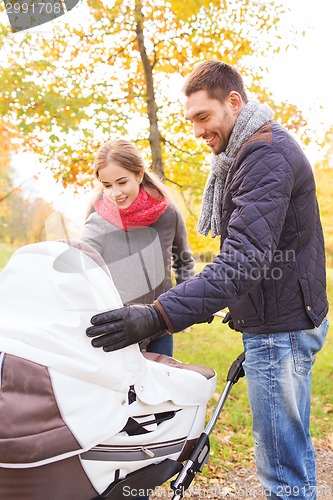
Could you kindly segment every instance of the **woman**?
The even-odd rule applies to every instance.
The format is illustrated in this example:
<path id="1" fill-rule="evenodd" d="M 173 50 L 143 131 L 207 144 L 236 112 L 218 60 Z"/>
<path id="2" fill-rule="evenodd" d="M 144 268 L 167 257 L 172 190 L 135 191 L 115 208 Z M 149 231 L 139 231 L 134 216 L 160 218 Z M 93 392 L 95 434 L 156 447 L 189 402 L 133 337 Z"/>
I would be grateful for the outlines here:
<path id="1" fill-rule="evenodd" d="M 124 303 L 139 302 L 149 304 L 172 286 L 171 275 L 171 266 L 178 284 L 194 275 L 194 261 L 189 246 L 184 219 L 178 208 L 170 201 L 165 187 L 157 177 L 147 170 L 144 160 L 135 145 L 124 139 L 108 140 L 98 151 L 94 163 L 94 173 L 100 184 L 99 190 L 94 203 L 94 211 L 89 215 L 80 238 L 92 246 L 101 254 L 108 266 L 115 284 Z M 171 356 L 173 348 L 172 335 L 166 335 L 149 343 L 147 350 Z"/>

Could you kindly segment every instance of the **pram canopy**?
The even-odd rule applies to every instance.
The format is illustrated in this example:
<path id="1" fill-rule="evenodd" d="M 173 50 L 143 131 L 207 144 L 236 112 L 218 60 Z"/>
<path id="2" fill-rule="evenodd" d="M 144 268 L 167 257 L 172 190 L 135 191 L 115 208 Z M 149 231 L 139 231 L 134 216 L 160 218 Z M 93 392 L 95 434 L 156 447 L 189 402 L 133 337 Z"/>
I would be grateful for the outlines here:
<path id="1" fill-rule="evenodd" d="M 179 458 L 188 440 L 199 436 L 204 424 L 206 404 L 215 390 L 216 376 L 212 370 L 183 364 L 167 357 L 152 355 L 145 357 L 136 344 L 110 354 L 92 347 L 84 332 L 93 314 L 122 306 L 119 295 L 99 255 L 83 244 L 70 244 L 58 241 L 37 243 L 23 247 L 14 254 L 0 275 L 0 371 L 1 375 L 0 410 L 0 468 L 23 469 L 38 467 L 77 456 L 95 489 L 100 494 L 114 480 L 125 476 L 130 472 L 160 461 L 166 457 Z"/>

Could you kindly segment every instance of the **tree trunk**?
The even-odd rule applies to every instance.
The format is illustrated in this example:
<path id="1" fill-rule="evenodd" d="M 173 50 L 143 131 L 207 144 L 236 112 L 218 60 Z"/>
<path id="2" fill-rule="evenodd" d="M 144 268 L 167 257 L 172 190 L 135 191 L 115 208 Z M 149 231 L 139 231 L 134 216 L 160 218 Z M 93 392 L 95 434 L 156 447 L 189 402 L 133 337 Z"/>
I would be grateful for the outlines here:
<path id="1" fill-rule="evenodd" d="M 137 40 L 140 54 L 143 65 L 145 77 L 146 87 L 147 109 L 149 121 L 149 139 L 152 156 L 153 171 L 163 180 L 165 178 L 162 158 L 161 137 L 158 127 L 157 108 L 155 97 L 153 75 L 152 67 L 148 58 L 144 42 L 143 25 L 142 2 L 141 0 L 136 0 L 135 4 L 136 22 L 136 28 Z"/>

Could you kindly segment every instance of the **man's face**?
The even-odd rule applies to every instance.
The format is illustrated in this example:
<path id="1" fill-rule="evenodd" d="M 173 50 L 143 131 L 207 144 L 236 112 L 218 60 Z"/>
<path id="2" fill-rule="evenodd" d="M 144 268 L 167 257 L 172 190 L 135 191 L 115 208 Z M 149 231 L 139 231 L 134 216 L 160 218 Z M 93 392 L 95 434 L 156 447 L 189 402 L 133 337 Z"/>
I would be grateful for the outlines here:
<path id="1" fill-rule="evenodd" d="M 236 92 L 231 92 L 228 97 L 223 103 L 216 99 L 211 99 L 205 90 L 200 90 L 185 98 L 185 118 L 192 122 L 195 137 L 204 139 L 206 143 L 211 149 L 213 153 L 218 154 L 225 151 L 227 145 L 237 117 L 240 112 L 243 105 L 241 98 Z"/>

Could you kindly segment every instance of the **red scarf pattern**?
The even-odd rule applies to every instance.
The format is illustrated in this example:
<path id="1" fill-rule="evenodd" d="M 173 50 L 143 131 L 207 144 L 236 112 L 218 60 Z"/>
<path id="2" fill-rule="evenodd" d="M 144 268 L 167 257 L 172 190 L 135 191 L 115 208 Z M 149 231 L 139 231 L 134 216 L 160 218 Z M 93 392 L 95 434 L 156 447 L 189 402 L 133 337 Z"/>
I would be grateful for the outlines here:
<path id="1" fill-rule="evenodd" d="M 156 199 L 149 195 L 145 189 L 141 187 L 138 195 L 132 204 L 128 207 L 123 209 L 118 207 L 113 203 L 103 194 L 103 198 L 96 201 L 95 206 L 96 212 L 102 217 L 117 227 L 123 230 L 128 231 L 132 230 L 138 227 L 150 226 L 152 224 L 163 214 L 169 205 L 169 201 L 165 198 Z"/>

